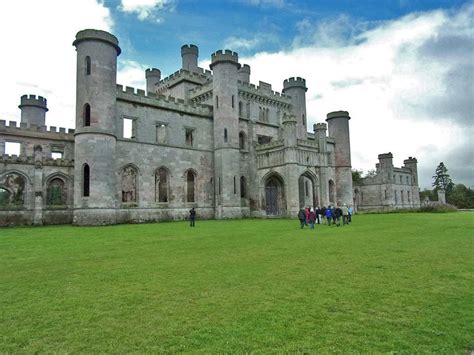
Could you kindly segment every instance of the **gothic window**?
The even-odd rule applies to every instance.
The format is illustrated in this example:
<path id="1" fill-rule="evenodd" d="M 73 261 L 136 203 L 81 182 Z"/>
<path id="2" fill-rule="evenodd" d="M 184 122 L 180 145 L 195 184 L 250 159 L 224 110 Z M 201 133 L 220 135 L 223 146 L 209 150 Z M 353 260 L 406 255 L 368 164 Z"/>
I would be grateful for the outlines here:
<path id="1" fill-rule="evenodd" d="M 233 188 L 234 194 L 237 194 L 237 187 L 236 180 L 236 176 L 234 176 L 233 181 Z"/>
<path id="2" fill-rule="evenodd" d="M 269 113 L 270 111 L 268 107 L 265 112 L 265 121 L 268 122 L 269 122 Z"/>
<path id="3" fill-rule="evenodd" d="M 400 182 L 401 185 L 402 183 L 402 175 L 399 176 Z"/>
<path id="4" fill-rule="evenodd" d="M 193 172 L 192 171 L 188 171 L 186 175 L 186 202 L 195 202 L 195 176 Z"/>
<path id="5" fill-rule="evenodd" d="M 227 143 L 228 141 L 228 135 L 226 127 L 224 130 L 224 142 Z"/>
<path id="6" fill-rule="evenodd" d="M 170 202 L 169 201 L 169 176 L 168 171 L 166 168 L 162 167 L 160 168 L 159 168 L 155 175 L 156 191 L 156 201 L 162 203 Z"/>
<path id="7" fill-rule="evenodd" d="M 406 176 L 406 184 L 409 185 L 409 178 L 410 177 Z"/>
<path id="8" fill-rule="evenodd" d="M 241 176 L 240 181 L 240 192 L 241 198 L 246 198 L 246 180 L 244 176 Z"/>
<path id="9" fill-rule="evenodd" d="M 90 169 L 88 164 L 85 164 L 83 168 L 83 196 L 85 197 L 89 197 L 90 195 Z"/>
<path id="10" fill-rule="evenodd" d="M 83 119 L 84 117 L 84 126 L 90 126 L 91 124 L 91 109 L 89 104 L 87 102 L 84 106 Z"/>
<path id="11" fill-rule="evenodd" d="M 25 180 L 22 176 L 16 173 L 9 173 L 0 178 L 0 205 L 6 205 L 10 204 L 17 205 L 23 205 L 25 201 L 25 189 L 26 185 Z"/>
<path id="12" fill-rule="evenodd" d="M 411 202 L 410 193 L 411 192 L 407 191 L 407 198 L 409 204 Z"/>
<path id="13" fill-rule="evenodd" d="M 401 197 L 401 203 L 404 204 L 404 193 L 403 192 L 405 191 L 400 191 Z"/>
<path id="14" fill-rule="evenodd" d="M 186 129 L 185 134 L 185 145 L 191 147 L 193 146 L 193 129 Z"/>
<path id="15" fill-rule="evenodd" d="M 247 103 L 246 106 L 246 116 L 249 120 L 250 118 L 250 103 Z"/>
<path id="16" fill-rule="evenodd" d="M 47 205 L 65 205 L 66 203 L 66 197 L 65 184 L 63 180 L 59 178 L 54 178 L 48 183 L 47 190 Z"/>
<path id="17" fill-rule="evenodd" d="M 239 117 L 242 117 L 243 115 L 243 105 L 242 101 L 239 101 Z"/>
<path id="18" fill-rule="evenodd" d="M 306 124 L 305 115 L 306 114 L 302 114 L 302 124 L 305 125 Z"/>
<path id="19" fill-rule="evenodd" d="M 86 74 L 87 76 L 91 74 L 91 61 L 90 56 L 86 56 L 85 60 L 86 62 Z"/>
<path id="20" fill-rule="evenodd" d="M 231 100 L 231 105 L 233 109 L 234 107 L 234 95 L 232 95 Z"/>
<path id="21" fill-rule="evenodd" d="M 245 133 L 241 131 L 239 134 L 239 149 L 243 150 L 244 148 L 245 150 Z"/>
<path id="22" fill-rule="evenodd" d="M 138 172 L 135 167 L 129 165 L 122 169 L 122 202 L 127 203 L 137 203 L 137 178 Z"/>
<path id="23" fill-rule="evenodd" d="M 0 187 L 0 206 L 4 206 L 9 204 L 10 202 L 10 193 L 7 189 L 3 188 Z"/>
<path id="24" fill-rule="evenodd" d="M 330 179 L 328 183 L 329 187 L 329 198 L 331 203 L 335 203 L 335 185 L 333 181 L 331 180 Z"/>
<path id="25" fill-rule="evenodd" d="M 216 108 L 219 108 L 219 99 L 217 95 L 216 96 Z"/>
<path id="26" fill-rule="evenodd" d="M 157 124 L 156 129 L 156 141 L 157 143 L 166 144 L 167 142 L 167 125 L 163 124 Z"/>

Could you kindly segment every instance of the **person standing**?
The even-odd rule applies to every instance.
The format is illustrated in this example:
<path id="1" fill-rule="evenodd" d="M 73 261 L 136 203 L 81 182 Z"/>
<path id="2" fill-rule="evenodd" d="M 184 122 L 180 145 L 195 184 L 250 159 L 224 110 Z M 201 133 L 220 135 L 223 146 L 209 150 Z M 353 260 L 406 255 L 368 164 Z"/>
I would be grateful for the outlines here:
<path id="1" fill-rule="evenodd" d="M 349 218 L 348 220 L 349 215 L 348 208 L 346 204 L 344 204 L 341 208 L 343 220 L 343 226 L 349 223 Z"/>
<path id="2" fill-rule="evenodd" d="M 195 223 L 196 213 L 194 206 L 189 212 L 190 225 L 191 227 L 195 227 Z"/>
<path id="3" fill-rule="evenodd" d="M 309 219 L 308 217 L 309 221 L 310 229 L 314 229 L 314 227 L 316 219 L 316 214 L 313 208 L 312 207 L 309 213 Z"/>
<path id="4" fill-rule="evenodd" d="M 331 206 L 328 206 L 328 208 L 326 208 L 326 217 L 328 226 L 332 225 L 331 224 L 332 215 L 332 211 Z"/>
<path id="5" fill-rule="evenodd" d="M 340 226 L 340 222 L 342 211 L 340 207 L 338 206 L 336 206 L 333 210 L 333 216 L 334 222 L 338 228 Z"/>
<path id="6" fill-rule="evenodd" d="M 348 222 L 351 223 L 352 219 L 353 211 L 353 207 L 351 206 L 349 206 L 348 211 Z"/>
<path id="7" fill-rule="evenodd" d="M 300 226 L 302 230 L 303 229 L 306 223 L 306 216 L 305 212 L 303 208 L 300 208 L 299 212 L 298 213 L 298 218 L 300 222 Z"/>

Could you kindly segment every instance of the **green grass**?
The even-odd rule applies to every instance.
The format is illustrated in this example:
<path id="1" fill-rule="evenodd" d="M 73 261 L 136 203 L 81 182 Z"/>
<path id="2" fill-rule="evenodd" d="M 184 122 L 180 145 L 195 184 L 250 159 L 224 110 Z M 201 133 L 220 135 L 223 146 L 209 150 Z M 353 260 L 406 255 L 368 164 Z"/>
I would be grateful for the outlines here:
<path id="1" fill-rule="evenodd" d="M 352 225 L 341 228 L 322 226 L 313 230 L 300 230 L 296 220 L 197 221 L 194 230 L 184 222 L 85 228 L 70 226 L 61 226 L 0 229 L 0 353 L 37 352 L 171 352 L 186 351 L 212 353 L 219 352 L 417 352 L 464 353 L 474 348 L 473 231 L 474 213 L 357 215 Z"/>

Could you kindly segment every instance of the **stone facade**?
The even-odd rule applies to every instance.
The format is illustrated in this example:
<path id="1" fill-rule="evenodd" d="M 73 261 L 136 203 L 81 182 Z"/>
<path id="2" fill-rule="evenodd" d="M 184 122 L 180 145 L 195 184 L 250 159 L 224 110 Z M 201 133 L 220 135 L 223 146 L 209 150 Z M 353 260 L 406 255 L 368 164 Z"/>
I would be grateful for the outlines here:
<path id="1" fill-rule="evenodd" d="M 121 51 L 117 38 L 105 31 L 85 30 L 77 33 L 74 43 L 77 53 L 76 108 L 76 128 L 67 130 L 45 127 L 46 99 L 32 95 L 22 97 L 20 107 L 22 113 L 20 127 L 13 122 L 0 121 L 0 225 L 71 223 L 79 225 L 92 225 L 185 219 L 191 206 L 196 208 L 198 218 L 228 218 L 282 216 L 295 216 L 301 206 L 335 205 L 353 203 L 349 130 L 349 114 L 345 111 L 328 113 L 327 122 L 314 125 L 313 132 L 307 132 L 306 97 L 306 81 L 300 77 L 284 80 L 282 93 L 275 92 L 269 83 L 250 84 L 250 66 L 239 63 L 238 54 L 229 50 L 213 52 L 209 71 L 198 66 L 198 49 L 194 44 L 181 47 L 182 69 L 162 79 L 161 72 L 155 68 L 146 70 L 146 91 L 116 84 L 117 58 Z M 20 143 L 20 156 L 5 155 L 5 144 Z M 407 169 L 401 169 L 402 176 L 414 176 Z"/>
<path id="2" fill-rule="evenodd" d="M 406 208 L 411 209 L 420 207 L 420 202 L 418 181 L 417 164 L 416 158 L 410 157 L 404 161 L 404 166 L 400 168 L 393 167 L 393 157 L 392 153 L 387 153 L 378 155 L 379 162 L 376 166 L 375 176 L 366 177 L 362 179 L 360 183 L 354 185 L 353 190 L 354 206 L 356 210 L 367 211 L 386 211 L 395 209 Z"/>

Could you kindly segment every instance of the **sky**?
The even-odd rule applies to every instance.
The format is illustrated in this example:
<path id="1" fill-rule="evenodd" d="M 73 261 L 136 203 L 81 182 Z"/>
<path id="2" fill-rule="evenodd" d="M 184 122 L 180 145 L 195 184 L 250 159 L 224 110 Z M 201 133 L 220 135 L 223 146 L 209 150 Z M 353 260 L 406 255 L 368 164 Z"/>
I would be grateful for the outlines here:
<path id="1" fill-rule="evenodd" d="M 117 36 L 123 53 L 118 58 L 118 84 L 145 89 L 145 68 L 155 67 L 160 69 L 163 77 L 179 69 L 181 64 L 180 47 L 184 44 L 196 44 L 199 48 L 199 65 L 208 68 L 211 53 L 220 49 L 230 49 L 238 52 L 240 62 L 251 65 L 251 82 L 257 84 L 261 80 L 272 84 L 273 91 L 281 91 L 284 78 L 299 76 L 306 79 L 308 127 L 324 121 L 328 112 L 346 109 L 350 114 L 352 168 L 365 171 L 374 170 L 378 154 L 392 152 L 395 166 L 403 166 L 403 160 L 411 156 L 418 158 L 420 188 L 430 188 L 437 164 L 444 162 L 453 181 L 474 187 L 474 1 L 441 0 L 200 0 L 9 0 L 0 2 L 0 47 L 2 51 L 0 70 L 0 119 L 20 122 L 19 100 L 22 94 L 34 94 L 46 97 L 48 101 L 47 125 L 74 128 L 76 56 L 72 43 L 78 31 L 87 28 L 106 30 Z"/>

